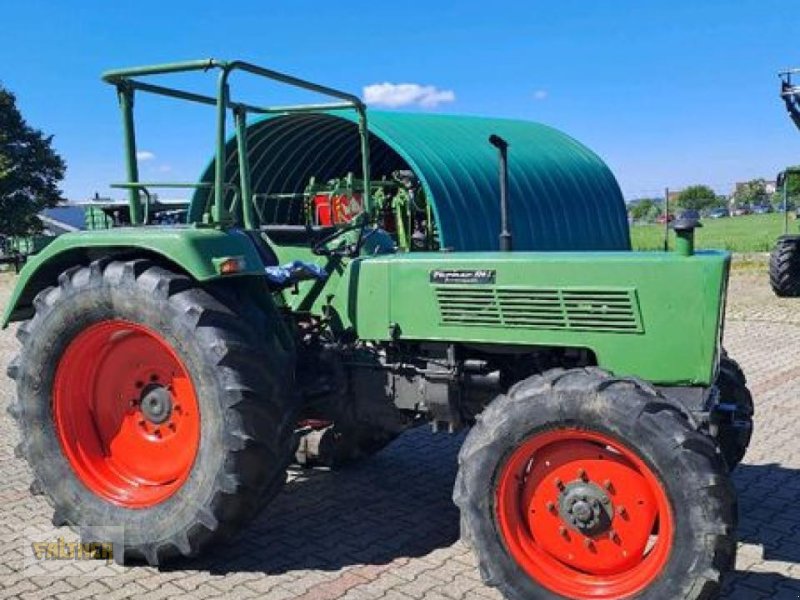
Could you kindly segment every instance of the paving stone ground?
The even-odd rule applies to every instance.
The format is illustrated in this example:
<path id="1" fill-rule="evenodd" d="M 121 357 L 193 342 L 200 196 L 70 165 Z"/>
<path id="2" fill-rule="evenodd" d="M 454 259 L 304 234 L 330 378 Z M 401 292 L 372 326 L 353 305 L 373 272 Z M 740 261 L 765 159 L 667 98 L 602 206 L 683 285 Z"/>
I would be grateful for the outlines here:
<path id="1" fill-rule="evenodd" d="M 448 600 L 500 598 L 498 594 L 482 585 L 469 550 L 459 541 L 458 514 L 450 498 L 462 436 L 435 435 L 424 429 L 413 431 L 370 460 L 340 472 L 294 471 L 285 491 L 234 544 L 216 550 L 208 556 L 161 571 L 147 567 L 125 568 L 100 577 L 92 565 L 67 576 L 37 575 L 25 568 L 24 556 L 29 553 L 30 529 L 49 532 L 50 511 L 44 499 L 29 494 L 30 470 L 12 453 L 19 436 L 5 409 L 13 391 L 9 381 L 0 376 L 0 563 L 0 598 L 100 598 L 108 600 L 146 595 L 149 600 L 164 598 L 262 598 L 266 600 L 371 600 Z M 736 571 L 726 583 L 725 599 L 800 599 L 800 397 L 800 300 L 780 300 L 771 295 L 762 273 L 743 273 L 732 278 L 726 330 L 726 347 L 745 369 L 757 404 L 756 430 L 750 452 L 734 476 L 740 503 L 740 548 Z M 12 330 L 0 333 L 0 362 L 5 366 L 17 349 Z M 0 306 L 6 302 L 12 278 L 0 275 Z M 70 535 L 63 529 L 51 535 Z"/>

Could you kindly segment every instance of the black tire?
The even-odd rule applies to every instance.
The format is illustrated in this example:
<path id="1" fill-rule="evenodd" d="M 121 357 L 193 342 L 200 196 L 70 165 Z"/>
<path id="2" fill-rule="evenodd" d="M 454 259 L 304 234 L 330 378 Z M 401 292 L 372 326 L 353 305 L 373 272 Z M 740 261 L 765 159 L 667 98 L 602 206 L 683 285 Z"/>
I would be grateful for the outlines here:
<path id="1" fill-rule="evenodd" d="M 453 498 L 461 510 L 462 535 L 477 555 L 481 574 L 486 584 L 496 587 L 510 600 L 522 600 L 563 598 L 530 577 L 514 559 L 502 537 L 497 520 L 495 492 L 499 475 L 510 455 L 522 442 L 542 433 L 565 428 L 588 430 L 615 439 L 637 453 L 656 476 L 671 504 L 674 523 L 674 541 L 662 573 L 635 597 L 650 599 L 705 599 L 717 597 L 723 575 L 734 566 L 736 547 L 735 529 L 737 519 L 736 496 L 725 466 L 711 438 L 695 431 L 683 410 L 659 395 L 653 387 L 636 380 L 615 378 L 597 368 L 567 370 L 557 369 L 524 380 L 496 399 L 487 407 L 466 439 L 459 456 L 459 470 Z"/>
<path id="2" fill-rule="evenodd" d="M 745 455 L 751 440 L 753 428 L 754 404 L 751 394 L 748 389 L 745 374 L 737 362 L 724 354 L 720 362 L 720 369 L 717 382 L 721 403 L 734 407 L 733 411 L 720 415 L 721 419 L 718 425 L 717 438 L 720 450 L 726 463 L 731 471 L 741 462 Z"/>
<path id="3" fill-rule="evenodd" d="M 237 312 L 237 307 L 224 304 L 187 277 L 167 270 L 147 260 L 124 261 L 97 261 L 86 267 L 72 267 L 60 275 L 57 285 L 36 295 L 34 318 L 20 325 L 17 335 L 22 344 L 20 355 L 9 366 L 8 373 L 17 383 L 17 401 L 9 407 L 21 430 L 22 441 L 18 449 L 33 470 L 33 488 L 42 491 L 54 508 L 53 524 L 81 531 L 92 526 L 95 539 L 103 535 L 97 525 L 124 529 L 124 556 L 115 555 L 115 560 L 142 559 L 154 565 L 182 556 L 195 556 L 210 545 L 229 540 L 284 484 L 291 453 L 296 406 L 291 391 L 292 356 L 280 342 L 276 331 L 264 339 Z M 186 480 L 173 495 L 154 505 L 136 509 L 111 503 L 85 486 L 65 457 L 55 429 L 51 402 L 56 368 L 71 339 L 97 322 L 121 319 L 148 327 L 169 343 L 185 365 L 198 394 L 200 437 L 197 453 Z M 116 532 L 108 537 L 118 540 Z"/>
<path id="4" fill-rule="evenodd" d="M 771 287 L 776 295 L 780 297 L 800 297 L 800 236 L 782 236 L 777 242 L 770 256 L 769 273 Z"/>

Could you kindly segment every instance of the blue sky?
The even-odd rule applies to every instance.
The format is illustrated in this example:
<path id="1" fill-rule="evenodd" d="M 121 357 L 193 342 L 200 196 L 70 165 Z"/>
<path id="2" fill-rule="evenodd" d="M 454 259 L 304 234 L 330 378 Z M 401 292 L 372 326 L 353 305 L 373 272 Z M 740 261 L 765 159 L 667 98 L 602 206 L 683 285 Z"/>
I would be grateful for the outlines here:
<path id="1" fill-rule="evenodd" d="M 69 163 L 64 189 L 71 200 L 108 192 L 107 183 L 123 179 L 119 116 L 113 89 L 99 81 L 100 72 L 109 68 L 193 58 L 243 58 L 361 94 L 366 86 L 377 84 L 415 84 L 404 88 L 375 86 L 370 96 L 393 105 L 412 102 L 410 109 L 514 117 L 540 121 L 560 128 L 588 145 L 609 163 L 629 198 L 695 183 L 707 183 L 726 193 L 736 180 L 773 176 L 783 165 L 800 163 L 800 136 L 784 113 L 778 97 L 777 70 L 800 63 L 800 15 L 795 0 L 612 1 L 568 0 L 495 2 L 475 1 L 340 2 L 240 0 L 233 2 L 142 0 L 136 2 L 11 0 L 3 6 L 3 31 L 0 41 L 0 81 L 18 95 L 18 104 L 29 122 L 55 136 L 55 145 Z M 142 179 L 196 180 L 212 149 L 214 124 L 211 109 L 142 98 L 137 104 L 141 151 L 153 154 L 141 161 Z M 257 87 L 248 81 L 241 88 L 251 98 L 278 103 L 304 99 L 276 88 Z M 204 82 L 187 77 L 185 84 L 200 90 Z"/>

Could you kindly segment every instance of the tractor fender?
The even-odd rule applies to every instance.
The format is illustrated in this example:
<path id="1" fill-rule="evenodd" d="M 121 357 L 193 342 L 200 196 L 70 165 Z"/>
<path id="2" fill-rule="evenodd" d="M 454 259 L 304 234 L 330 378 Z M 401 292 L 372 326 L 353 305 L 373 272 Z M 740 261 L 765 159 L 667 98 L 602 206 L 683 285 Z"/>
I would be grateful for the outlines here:
<path id="1" fill-rule="evenodd" d="M 163 228 L 119 228 L 69 233 L 60 236 L 37 254 L 31 256 L 20 273 L 17 284 L 3 314 L 2 327 L 6 328 L 10 322 L 28 319 L 33 314 L 33 300 L 42 289 L 55 284 L 60 273 L 72 266 L 85 264 L 107 256 L 135 257 L 139 256 L 153 258 L 201 282 L 251 276 L 264 276 L 264 265 L 254 245 L 246 236 L 216 229 L 187 226 Z M 222 263 L 228 258 L 235 259 L 237 269 L 223 275 Z"/>

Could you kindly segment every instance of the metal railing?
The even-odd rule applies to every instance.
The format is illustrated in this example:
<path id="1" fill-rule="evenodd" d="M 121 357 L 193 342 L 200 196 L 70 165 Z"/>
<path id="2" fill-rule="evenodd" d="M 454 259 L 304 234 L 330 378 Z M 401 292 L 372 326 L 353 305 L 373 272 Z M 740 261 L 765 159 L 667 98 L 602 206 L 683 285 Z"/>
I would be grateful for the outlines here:
<path id="1" fill-rule="evenodd" d="M 370 181 L 369 161 L 369 146 L 366 105 L 355 95 L 242 61 L 224 61 L 213 59 L 207 59 L 107 71 L 102 77 L 103 81 L 116 86 L 123 123 L 126 169 L 128 181 L 114 186 L 128 189 L 132 225 L 146 222 L 140 196 L 146 187 L 201 187 L 208 184 L 144 184 L 139 182 L 134 115 L 134 102 L 136 90 L 216 107 L 216 139 L 212 210 L 208 215 L 211 222 L 222 226 L 231 220 L 231 212 L 223 205 L 226 187 L 225 178 L 227 140 L 226 123 L 229 110 L 234 119 L 240 182 L 239 188 L 244 226 L 251 229 L 257 226 L 250 180 L 250 167 L 247 150 L 247 114 L 298 113 L 335 110 L 356 110 L 360 137 L 363 179 Z M 237 70 L 291 86 L 334 98 L 342 102 L 286 106 L 263 106 L 231 100 L 229 76 Z M 190 72 L 207 72 L 211 70 L 219 71 L 216 97 L 141 81 L 136 78 Z M 364 198 L 366 213 L 372 208 L 368 188 Z"/>

